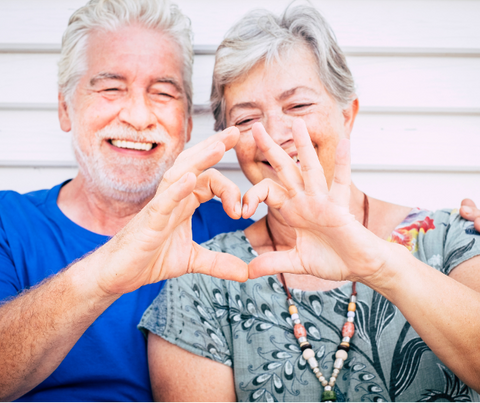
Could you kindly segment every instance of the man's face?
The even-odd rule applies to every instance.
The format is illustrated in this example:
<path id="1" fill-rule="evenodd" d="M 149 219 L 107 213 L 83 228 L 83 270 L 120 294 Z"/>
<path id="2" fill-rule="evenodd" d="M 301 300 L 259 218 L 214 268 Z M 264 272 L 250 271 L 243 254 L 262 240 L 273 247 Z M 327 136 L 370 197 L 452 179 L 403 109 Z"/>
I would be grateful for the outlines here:
<path id="1" fill-rule="evenodd" d="M 119 200 L 140 203 L 153 195 L 164 173 L 171 165 L 189 139 L 191 130 L 191 118 L 187 118 L 187 100 L 183 85 L 183 60 L 178 45 L 161 32 L 134 25 L 121 28 L 114 32 L 96 31 L 89 36 L 86 52 L 87 72 L 80 80 L 67 110 L 60 108 L 60 118 L 62 129 L 66 131 L 73 130 L 74 146 L 81 171 L 90 187 L 105 196 Z"/>

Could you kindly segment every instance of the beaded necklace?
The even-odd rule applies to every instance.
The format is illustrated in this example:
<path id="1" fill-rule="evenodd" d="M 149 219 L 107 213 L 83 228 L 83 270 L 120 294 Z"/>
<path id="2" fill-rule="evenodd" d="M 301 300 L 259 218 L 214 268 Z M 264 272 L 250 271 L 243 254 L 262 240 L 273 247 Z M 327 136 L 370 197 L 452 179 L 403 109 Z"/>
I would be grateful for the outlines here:
<path id="1" fill-rule="evenodd" d="M 348 305 L 347 320 L 343 326 L 342 331 L 342 339 L 336 351 L 332 374 L 328 382 L 325 376 L 320 371 L 318 362 L 315 357 L 315 353 L 311 345 L 307 339 L 307 332 L 299 317 L 298 310 L 294 302 L 288 287 L 283 273 L 279 273 L 287 296 L 288 309 L 294 326 L 294 335 L 298 342 L 301 350 L 303 358 L 307 361 L 314 374 L 324 388 L 321 399 L 322 402 L 336 402 L 336 392 L 333 390 L 338 376 L 348 356 L 348 352 L 350 348 L 350 342 L 355 330 L 354 321 L 357 297 L 356 286 L 356 282 L 352 282 L 352 291 Z M 369 204 L 368 197 L 364 193 L 364 212 L 363 225 L 368 228 Z M 266 216 L 266 226 L 274 251 L 277 251 L 276 245 L 268 223 L 268 216 Z"/>

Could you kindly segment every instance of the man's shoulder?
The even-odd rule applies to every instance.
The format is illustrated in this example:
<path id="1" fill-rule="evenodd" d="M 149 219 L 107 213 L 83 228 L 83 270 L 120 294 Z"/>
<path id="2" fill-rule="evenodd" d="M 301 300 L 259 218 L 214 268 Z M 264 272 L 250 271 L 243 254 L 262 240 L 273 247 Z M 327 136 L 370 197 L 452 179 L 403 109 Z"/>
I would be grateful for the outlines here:
<path id="1" fill-rule="evenodd" d="M 34 191 L 22 194 L 12 190 L 6 190 L 0 191 L 0 208 L 6 207 L 17 208 L 23 205 L 28 205 L 26 204 L 37 206 L 43 203 L 47 197 L 48 193 L 51 189 L 44 189 L 40 190 Z"/>

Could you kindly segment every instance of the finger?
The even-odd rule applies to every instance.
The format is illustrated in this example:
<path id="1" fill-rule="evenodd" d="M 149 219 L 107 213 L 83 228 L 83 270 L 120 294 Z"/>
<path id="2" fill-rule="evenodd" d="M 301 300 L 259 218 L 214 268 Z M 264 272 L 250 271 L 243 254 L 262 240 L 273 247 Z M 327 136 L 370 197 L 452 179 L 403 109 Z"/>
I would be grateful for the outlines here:
<path id="1" fill-rule="evenodd" d="M 463 200 L 462 199 L 461 206 L 468 206 L 472 208 L 477 209 L 475 202 L 468 198 L 467 198 Z"/>
<path id="2" fill-rule="evenodd" d="M 298 118 L 294 120 L 292 128 L 295 145 L 298 151 L 301 169 L 306 191 L 312 193 L 322 192 L 327 193 L 328 191 L 328 186 L 325 177 L 323 168 L 320 163 L 318 156 L 312 144 L 305 122 L 302 119 Z"/>
<path id="3" fill-rule="evenodd" d="M 197 176 L 207 169 L 219 162 L 223 156 L 225 151 L 225 146 L 221 141 L 216 141 L 201 152 L 195 154 L 179 163 L 176 162 L 164 175 L 157 192 L 162 192 L 181 177 L 187 172 L 191 172 Z"/>
<path id="4" fill-rule="evenodd" d="M 200 154 L 206 149 L 213 144 L 218 141 L 223 142 L 226 151 L 234 147 L 238 141 L 240 134 L 238 128 L 233 126 L 228 128 L 223 131 L 210 136 L 206 139 L 192 147 L 184 151 L 180 154 L 176 160 L 176 163 L 181 163 L 186 160 L 188 161 L 189 159 L 198 154 Z"/>
<path id="5" fill-rule="evenodd" d="M 470 221 L 474 221 L 477 217 L 480 217 L 480 210 L 478 209 L 477 208 L 475 203 L 470 199 L 465 199 L 461 201 L 461 206 L 459 211 L 461 216 L 465 219 Z"/>
<path id="6" fill-rule="evenodd" d="M 251 261 L 248 266 L 248 275 L 249 279 L 253 279 L 264 276 L 271 275 L 275 275 L 281 273 L 307 274 L 304 268 L 299 264 L 292 263 L 297 259 L 293 256 L 294 252 L 293 249 L 288 251 L 272 252 L 262 254 Z"/>
<path id="7" fill-rule="evenodd" d="M 480 233 L 480 217 L 477 217 L 474 221 L 474 226 L 476 230 L 476 231 Z"/>
<path id="8" fill-rule="evenodd" d="M 255 123 L 252 127 L 252 132 L 257 145 L 265 156 L 272 167 L 276 172 L 284 185 L 289 191 L 293 191 L 294 195 L 298 190 L 303 190 L 304 184 L 300 171 L 292 159 L 267 133 L 261 123 Z"/>
<path id="9" fill-rule="evenodd" d="M 237 257 L 226 253 L 216 252 L 208 250 L 195 243 L 193 245 L 192 258 L 189 264 L 188 271 L 198 273 L 204 274 L 219 278 L 241 282 L 245 282 L 248 278 L 248 268 L 247 264 Z"/>
<path id="10" fill-rule="evenodd" d="M 243 218 L 250 218 L 255 212 L 258 206 L 261 202 L 265 202 L 268 206 L 276 209 L 280 209 L 287 198 L 288 197 L 287 190 L 277 183 L 270 179 L 264 179 L 246 192 L 243 198 L 243 205 L 242 214 Z"/>
<path id="11" fill-rule="evenodd" d="M 170 187 L 160 194 L 157 194 L 150 202 L 147 206 L 148 222 L 151 228 L 158 231 L 163 230 L 168 224 L 170 218 L 173 211 L 180 203 L 183 200 L 192 193 L 196 185 L 196 176 L 192 173 L 185 173 L 177 182 L 173 183 Z"/>
<path id="12" fill-rule="evenodd" d="M 215 196 L 219 197 L 221 199 L 225 212 L 232 218 L 237 219 L 241 217 L 241 193 L 239 188 L 231 180 L 227 178 L 218 171 L 214 169 L 208 169 L 208 170 L 199 175 L 194 193 L 201 204 L 211 199 Z"/>
<path id="13" fill-rule="evenodd" d="M 344 207 L 349 207 L 350 197 L 351 174 L 350 159 L 350 141 L 347 139 L 341 139 L 337 147 L 335 162 L 334 177 L 331 186 L 329 195 L 332 200 L 337 204 Z"/>

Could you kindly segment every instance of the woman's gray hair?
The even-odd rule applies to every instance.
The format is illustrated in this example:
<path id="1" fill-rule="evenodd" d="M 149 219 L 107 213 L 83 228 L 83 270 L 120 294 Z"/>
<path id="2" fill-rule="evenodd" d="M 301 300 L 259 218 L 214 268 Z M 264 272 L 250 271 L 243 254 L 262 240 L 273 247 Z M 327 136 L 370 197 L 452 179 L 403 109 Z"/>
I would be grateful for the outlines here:
<path id="1" fill-rule="evenodd" d="M 183 83 L 187 99 L 189 115 L 193 110 L 192 83 L 193 53 L 191 23 L 189 18 L 185 16 L 175 4 L 171 4 L 168 0 L 90 0 L 87 4 L 79 9 L 71 16 L 66 30 L 62 39 L 61 57 L 58 66 L 58 81 L 59 91 L 64 94 L 66 101 L 70 102 L 80 79 L 87 70 L 86 47 L 88 36 L 92 31 L 97 30 L 115 31 L 121 27 L 133 24 L 139 24 L 144 27 L 161 31 L 170 37 L 173 41 L 179 45 L 183 59 Z"/>
<path id="2" fill-rule="evenodd" d="M 320 79 L 332 97 L 344 108 L 355 98 L 355 84 L 351 73 L 347 65 L 345 56 L 336 41 L 335 35 L 328 24 L 319 12 L 313 6 L 302 4 L 287 7 L 283 14 L 278 16 L 267 10 L 253 10 L 246 15 L 228 31 L 224 39 L 217 50 L 215 61 L 210 101 L 215 120 L 214 130 L 222 130 L 226 128 L 226 110 L 224 95 L 225 86 L 234 82 L 246 74 L 260 62 L 269 62 L 280 59 L 281 54 L 296 47 L 300 44 L 305 44 L 313 53 L 318 65 L 318 71 Z"/>

